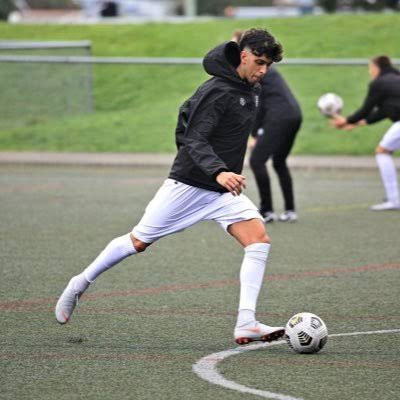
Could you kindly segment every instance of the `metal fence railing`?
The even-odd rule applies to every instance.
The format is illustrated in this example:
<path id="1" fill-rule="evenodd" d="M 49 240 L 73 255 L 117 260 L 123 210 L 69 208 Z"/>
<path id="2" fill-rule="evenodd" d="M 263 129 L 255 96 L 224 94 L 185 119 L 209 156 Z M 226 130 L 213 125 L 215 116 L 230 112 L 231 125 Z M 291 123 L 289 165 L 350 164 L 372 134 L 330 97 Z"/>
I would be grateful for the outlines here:
<path id="1" fill-rule="evenodd" d="M 16 55 L 0 54 L 0 62 L 17 63 L 44 63 L 67 64 L 135 64 L 168 65 L 197 65 L 202 63 L 202 58 L 177 58 L 155 57 L 98 57 L 76 56 L 52 56 Z M 340 59 L 334 58 L 289 58 L 283 60 L 280 64 L 286 65 L 335 66 L 343 66 L 347 65 L 352 66 L 368 65 L 369 59 L 359 58 L 344 58 Z M 400 65 L 400 59 L 392 59 L 393 64 Z"/>
<path id="2" fill-rule="evenodd" d="M 78 49 L 84 49 L 85 53 L 91 54 L 91 41 L 50 41 L 46 42 L 40 41 L 31 41 L 9 40 L 2 40 L 0 43 L 0 51 L 5 50 L 27 50 L 60 49 L 64 50 L 67 49 L 74 49 L 75 52 Z"/>
<path id="3" fill-rule="evenodd" d="M 77 64 L 55 63 L 51 65 L 45 62 L 46 57 L 67 57 L 74 56 L 90 58 L 91 54 L 91 41 L 52 41 L 44 42 L 32 41 L 0 40 L 0 55 L 3 59 L 0 63 L 0 113 L 2 124 L 9 126 L 17 126 L 22 123 L 34 124 L 44 118 L 79 114 L 93 111 L 92 64 Z M 12 65 L 7 62 L 8 57 L 14 60 Z"/>

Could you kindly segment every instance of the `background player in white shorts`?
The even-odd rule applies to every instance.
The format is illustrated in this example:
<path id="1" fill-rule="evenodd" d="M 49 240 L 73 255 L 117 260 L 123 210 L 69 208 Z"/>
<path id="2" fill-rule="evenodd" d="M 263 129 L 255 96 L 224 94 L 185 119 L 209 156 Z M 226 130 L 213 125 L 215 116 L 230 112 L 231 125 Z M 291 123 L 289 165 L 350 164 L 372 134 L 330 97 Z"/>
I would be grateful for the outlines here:
<path id="1" fill-rule="evenodd" d="M 368 94 L 361 108 L 349 117 L 335 116 L 333 119 L 333 125 L 338 128 L 351 130 L 356 127 L 377 122 L 385 118 L 391 119 L 394 123 L 386 133 L 379 144 L 376 148 L 376 160 L 379 168 L 386 193 L 386 201 L 372 206 L 371 210 L 375 211 L 394 210 L 400 210 L 400 201 L 396 170 L 392 155 L 394 151 L 400 149 L 400 71 L 393 67 L 389 57 L 385 56 L 378 56 L 371 59 L 369 65 L 369 73 L 372 80 L 369 86 Z"/>
<path id="2" fill-rule="evenodd" d="M 133 228 L 132 232 L 112 240 L 93 262 L 80 274 L 72 278 L 58 300 L 55 311 L 57 321 L 62 324 L 68 322 L 78 299 L 91 283 L 102 273 L 128 256 L 145 250 L 150 244 L 164 236 L 184 229 L 202 220 L 215 220 L 244 247 L 244 256 L 240 273 L 240 299 L 237 323 L 234 332 L 236 343 L 243 344 L 256 340 L 269 341 L 280 339 L 284 333 L 283 327 L 272 327 L 259 323 L 255 318 L 256 303 L 263 280 L 265 266 L 270 246 L 262 218 L 254 204 L 241 193 L 245 185 L 245 177 L 241 175 L 248 137 L 256 118 L 258 82 L 267 73 L 269 65 L 282 59 L 282 47 L 266 30 L 252 29 L 246 32 L 240 44 L 232 42 L 224 43 L 209 52 L 203 60 L 204 69 L 213 77 L 201 85 L 193 95 L 180 108 L 176 133 L 177 154 L 168 177 L 148 206 L 140 222 Z"/>

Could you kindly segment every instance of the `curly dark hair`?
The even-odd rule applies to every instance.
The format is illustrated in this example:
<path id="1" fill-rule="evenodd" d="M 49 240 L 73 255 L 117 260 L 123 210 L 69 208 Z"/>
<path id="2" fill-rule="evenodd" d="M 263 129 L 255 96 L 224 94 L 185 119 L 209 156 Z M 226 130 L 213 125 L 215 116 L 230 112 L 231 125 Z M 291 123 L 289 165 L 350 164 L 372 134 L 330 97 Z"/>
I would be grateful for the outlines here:
<path id="1" fill-rule="evenodd" d="M 246 30 L 241 37 L 238 44 L 240 50 L 247 48 L 256 56 L 260 56 L 264 55 L 270 59 L 274 62 L 278 62 L 282 60 L 283 49 L 281 45 L 268 31 L 264 29 L 260 29 L 252 28 L 253 29 Z"/>

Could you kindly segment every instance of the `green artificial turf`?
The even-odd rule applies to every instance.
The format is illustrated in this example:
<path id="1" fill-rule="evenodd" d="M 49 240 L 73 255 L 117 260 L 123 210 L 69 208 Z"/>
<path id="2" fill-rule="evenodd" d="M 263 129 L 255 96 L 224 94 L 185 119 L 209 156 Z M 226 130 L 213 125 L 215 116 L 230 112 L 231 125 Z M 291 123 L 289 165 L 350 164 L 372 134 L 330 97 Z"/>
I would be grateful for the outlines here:
<path id="1" fill-rule="evenodd" d="M 2 399 L 166 399 L 250 399 L 254 397 L 205 382 L 192 372 L 192 365 L 204 356 L 235 347 L 232 337 L 239 293 L 238 278 L 243 253 L 239 245 L 212 222 L 203 223 L 154 243 L 145 253 L 131 257 L 101 276 L 83 297 L 70 322 L 64 326 L 57 325 L 53 312 L 55 302 L 70 278 L 88 265 L 110 240 L 131 230 L 168 172 L 168 168 L 106 168 L 1 166 L 0 171 L 1 194 L 0 255 L 2 273 L 0 283 L 0 324 L 1 328 L 0 381 Z M 258 301 L 258 319 L 272 325 L 284 324 L 293 314 L 302 311 L 314 312 L 325 320 L 330 334 L 400 329 L 398 286 L 399 273 L 397 233 L 400 215 L 396 212 L 375 213 L 368 210 L 369 205 L 382 199 L 382 186 L 377 171 L 307 170 L 293 171 L 300 220 L 295 224 L 276 223 L 267 226 L 272 245 L 264 285 Z M 284 344 L 233 356 L 219 363 L 217 368 L 225 378 L 249 387 L 305 399 L 395 400 L 399 392 L 398 369 L 399 333 L 330 338 L 325 348 L 316 355 L 297 355 Z M 246 169 L 249 180 L 247 195 L 257 203 L 254 179 Z M 282 200 L 273 177 L 274 200 L 277 212 L 281 210 Z"/>

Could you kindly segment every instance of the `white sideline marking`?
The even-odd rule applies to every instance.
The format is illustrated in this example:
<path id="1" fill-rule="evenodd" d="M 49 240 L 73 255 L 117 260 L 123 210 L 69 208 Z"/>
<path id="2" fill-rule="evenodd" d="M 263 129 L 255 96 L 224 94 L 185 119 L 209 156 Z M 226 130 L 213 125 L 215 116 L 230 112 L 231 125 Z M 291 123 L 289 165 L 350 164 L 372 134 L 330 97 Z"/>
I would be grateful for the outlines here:
<path id="1" fill-rule="evenodd" d="M 202 358 L 192 366 L 193 371 L 201 378 L 211 383 L 244 393 L 253 394 L 267 399 L 286 400 L 302 400 L 304 399 L 294 397 L 287 395 L 266 391 L 250 388 L 224 378 L 217 370 L 217 364 L 221 361 L 228 357 L 246 352 L 263 348 L 268 348 L 275 345 L 280 345 L 287 342 L 281 340 L 276 342 L 255 344 L 243 347 L 239 347 L 211 354 Z M 383 330 L 359 332 L 342 333 L 329 335 L 329 337 L 355 336 L 362 335 L 396 333 L 400 332 L 400 329 L 392 329 L 390 330 Z"/>
<path id="2" fill-rule="evenodd" d="M 356 332 L 344 333 L 336 334 L 332 334 L 328 336 L 330 337 L 334 337 L 351 336 L 364 335 L 379 334 L 392 333 L 396 333 L 400 332 L 400 329 L 392 329 L 390 330 L 380 330 L 374 331 Z"/>

